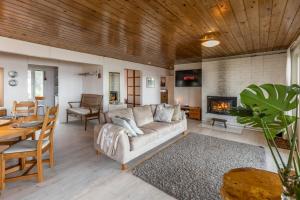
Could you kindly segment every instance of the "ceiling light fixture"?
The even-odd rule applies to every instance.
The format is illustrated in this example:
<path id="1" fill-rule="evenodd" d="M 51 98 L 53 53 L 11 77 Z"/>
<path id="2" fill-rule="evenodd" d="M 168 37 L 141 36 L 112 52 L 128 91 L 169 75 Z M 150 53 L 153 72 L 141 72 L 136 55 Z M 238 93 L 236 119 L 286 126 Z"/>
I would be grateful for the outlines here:
<path id="1" fill-rule="evenodd" d="M 209 33 L 202 35 L 200 41 L 201 39 L 201 44 L 206 47 L 212 47 L 216 46 L 220 44 L 220 42 L 217 38 L 219 35 L 219 33 L 215 32 L 209 32 Z"/>

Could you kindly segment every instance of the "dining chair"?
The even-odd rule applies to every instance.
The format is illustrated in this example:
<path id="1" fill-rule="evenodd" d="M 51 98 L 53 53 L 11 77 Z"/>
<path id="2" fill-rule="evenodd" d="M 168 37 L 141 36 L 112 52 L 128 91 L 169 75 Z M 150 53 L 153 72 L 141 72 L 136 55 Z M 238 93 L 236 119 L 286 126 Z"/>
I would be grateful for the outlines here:
<path id="1" fill-rule="evenodd" d="M 12 113 L 14 117 L 24 116 L 37 115 L 37 102 L 31 101 L 21 101 L 19 102 L 15 101 L 14 100 L 13 105 Z M 33 139 L 35 139 L 35 132 L 34 132 L 30 135 L 27 136 L 30 137 Z"/>
<path id="2" fill-rule="evenodd" d="M 0 155 L 0 189 L 5 189 L 5 183 L 8 182 L 33 178 L 35 177 L 38 182 L 42 182 L 44 178 L 43 175 L 43 162 L 49 163 L 49 167 L 52 168 L 54 165 L 54 131 L 56 124 L 58 113 L 58 106 L 54 106 L 56 107 L 47 108 L 40 134 L 38 140 L 24 140 L 17 143 L 4 150 Z M 31 160 L 26 160 L 24 172 L 20 176 L 10 177 L 6 177 L 6 175 L 11 173 L 10 168 L 6 168 L 6 161 L 13 159 L 28 158 L 31 157 L 35 159 Z M 49 153 L 49 159 L 42 159 L 43 153 L 48 151 Z M 37 165 L 37 171 L 32 173 L 29 172 Z"/>
<path id="3" fill-rule="evenodd" d="M 15 116 L 24 116 L 37 115 L 37 102 L 31 101 L 19 101 L 21 102 L 14 101 L 13 104 L 12 114 Z"/>
<path id="4" fill-rule="evenodd" d="M 44 102 L 45 98 L 44 96 L 37 96 L 36 95 L 35 100 L 37 103 L 37 114 L 39 112 L 40 108 L 42 108 L 43 114 L 44 116 L 45 112 L 45 106 Z"/>

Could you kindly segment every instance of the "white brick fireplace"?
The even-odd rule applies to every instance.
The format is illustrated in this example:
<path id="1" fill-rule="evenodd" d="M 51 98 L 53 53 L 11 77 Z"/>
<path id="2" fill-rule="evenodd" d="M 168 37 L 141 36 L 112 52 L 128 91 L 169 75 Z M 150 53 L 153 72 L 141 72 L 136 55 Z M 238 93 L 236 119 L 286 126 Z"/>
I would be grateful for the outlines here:
<path id="1" fill-rule="evenodd" d="M 202 62 L 202 67 L 202 120 L 207 121 L 214 117 L 228 120 L 229 124 L 236 124 L 236 118 L 226 115 L 222 115 L 207 113 L 207 96 L 225 96 L 238 97 L 237 105 L 240 105 L 239 93 L 250 84 L 258 84 L 269 83 L 286 84 L 286 53 L 279 53 L 281 54 L 264 55 L 248 57 Z"/>

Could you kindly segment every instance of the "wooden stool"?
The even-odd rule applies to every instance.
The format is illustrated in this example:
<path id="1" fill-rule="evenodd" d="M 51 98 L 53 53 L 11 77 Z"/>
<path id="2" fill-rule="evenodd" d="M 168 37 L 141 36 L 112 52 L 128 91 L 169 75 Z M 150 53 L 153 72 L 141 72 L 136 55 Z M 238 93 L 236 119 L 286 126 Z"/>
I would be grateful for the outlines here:
<path id="1" fill-rule="evenodd" d="M 0 116 L 3 117 L 1 116 L 6 116 L 7 115 L 7 111 L 6 108 L 2 107 L 0 107 Z"/>
<path id="2" fill-rule="evenodd" d="M 226 200 L 276 200 L 281 199 L 282 189 L 282 185 L 278 174 L 271 172 L 263 170 L 252 168 L 237 168 L 230 171 L 224 174 L 223 179 L 223 184 L 220 192 L 223 199 Z"/>
<path id="3" fill-rule="evenodd" d="M 227 120 L 226 119 L 212 118 L 213 124 L 212 122 L 212 126 L 214 126 L 215 122 L 216 121 L 224 123 L 224 127 L 227 128 L 227 123 L 226 125 Z"/>

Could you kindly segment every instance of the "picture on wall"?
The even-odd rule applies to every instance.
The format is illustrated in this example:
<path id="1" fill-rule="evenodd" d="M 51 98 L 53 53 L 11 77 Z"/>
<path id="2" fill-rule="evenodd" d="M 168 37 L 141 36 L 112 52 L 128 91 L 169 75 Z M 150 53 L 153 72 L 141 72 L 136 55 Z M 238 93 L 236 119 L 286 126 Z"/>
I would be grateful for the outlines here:
<path id="1" fill-rule="evenodd" d="M 155 81 L 154 77 L 147 77 L 146 80 L 146 87 L 149 88 L 155 88 Z"/>
<path id="2" fill-rule="evenodd" d="M 166 87 L 166 77 L 161 77 L 160 86 L 161 87 Z"/>

